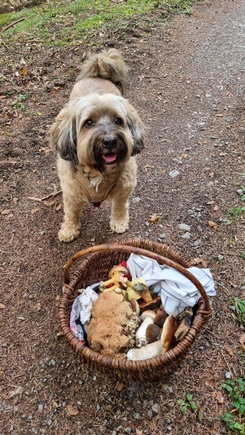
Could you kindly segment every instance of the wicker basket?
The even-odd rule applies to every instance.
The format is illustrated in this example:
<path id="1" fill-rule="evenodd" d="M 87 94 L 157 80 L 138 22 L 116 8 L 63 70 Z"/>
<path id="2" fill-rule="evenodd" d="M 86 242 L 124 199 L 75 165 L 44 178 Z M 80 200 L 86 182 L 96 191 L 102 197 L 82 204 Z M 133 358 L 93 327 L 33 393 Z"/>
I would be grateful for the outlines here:
<path id="1" fill-rule="evenodd" d="M 118 378 L 125 381 L 132 380 L 139 380 L 144 381 L 162 379 L 176 369 L 185 356 L 188 350 L 205 322 L 210 318 L 212 314 L 208 298 L 204 289 L 200 282 L 186 269 L 192 265 L 191 261 L 187 261 L 180 253 L 162 244 L 153 242 L 148 240 L 138 240 L 132 239 L 125 242 L 95 246 L 83 250 L 76 253 L 66 264 L 64 270 L 64 279 L 63 294 L 60 301 L 58 311 L 58 317 L 62 331 L 69 344 L 81 362 L 89 365 L 92 369 L 96 369 L 104 373 L 109 373 L 113 372 Z M 194 317 L 192 325 L 188 333 L 173 349 L 162 355 L 147 360 L 137 361 L 110 358 L 93 351 L 89 347 L 74 336 L 69 327 L 70 315 L 72 304 L 75 299 L 78 295 L 78 289 L 86 287 L 92 283 L 108 279 L 108 272 L 112 266 L 128 258 L 131 253 L 143 255 L 156 260 L 161 264 L 164 264 L 174 268 L 186 276 L 197 288 L 201 297 L 194 311 Z M 75 270 L 70 274 L 71 265 L 79 259 L 81 259 Z"/>

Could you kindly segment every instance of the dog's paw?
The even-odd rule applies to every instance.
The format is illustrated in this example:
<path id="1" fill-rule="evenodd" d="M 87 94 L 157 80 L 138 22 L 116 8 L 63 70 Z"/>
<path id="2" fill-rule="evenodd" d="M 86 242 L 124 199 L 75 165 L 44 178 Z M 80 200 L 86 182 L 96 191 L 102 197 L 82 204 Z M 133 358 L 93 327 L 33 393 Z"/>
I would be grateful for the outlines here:
<path id="1" fill-rule="evenodd" d="M 110 227 L 112 231 L 118 233 L 122 233 L 126 231 L 129 227 L 127 222 L 113 221 L 113 219 L 110 223 Z"/>
<path id="2" fill-rule="evenodd" d="M 76 228 L 77 229 L 70 230 L 72 229 L 62 228 L 61 229 L 58 234 L 58 237 L 61 242 L 70 242 L 74 240 L 79 236 L 80 232 L 80 230 Z"/>

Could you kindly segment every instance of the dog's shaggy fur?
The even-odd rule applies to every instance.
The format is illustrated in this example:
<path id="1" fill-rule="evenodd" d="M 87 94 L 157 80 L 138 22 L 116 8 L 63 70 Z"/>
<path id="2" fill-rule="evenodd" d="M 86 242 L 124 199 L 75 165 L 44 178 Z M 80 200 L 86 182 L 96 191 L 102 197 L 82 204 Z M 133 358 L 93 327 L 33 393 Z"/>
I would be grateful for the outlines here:
<path id="1" fill-rule="evenodd" d="M 136 111 L 122 95 L 123 90 L 128 78 L 128 69 L 117 49 L 110 49 L 89 58 L 82 68 L 81 73 L 71 93 L 69 101 L 60 112 L 51 128 L 50 136 L 51 144 L 56 147 L 58 154 L 57 168 L 63 194 L 64 212 L 64 219 L 59 234 L 59 240 L 65 242 L 73 241 L 79 234 L 81 212 L 87 202 L 98 203 L 104 200 L 112 200 L 112 207 L 110 225 L 111 230 L 121 234 L 128 228 L 129 212 L 129 197 L 136 185 L 136 163 L 134 155 L 140 152 L 143 148 L 143 125 Z"/>

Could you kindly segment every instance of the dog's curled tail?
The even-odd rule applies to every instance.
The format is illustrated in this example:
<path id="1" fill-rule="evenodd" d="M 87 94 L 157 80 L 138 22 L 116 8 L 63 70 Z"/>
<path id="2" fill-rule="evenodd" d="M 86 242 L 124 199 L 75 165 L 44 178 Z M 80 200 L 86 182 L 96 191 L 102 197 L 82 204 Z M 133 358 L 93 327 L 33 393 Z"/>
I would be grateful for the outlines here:
<path id="1" fill-rule="evenodd" d="M 120 52 L 116 49 L 110 49 L 107 51 L 105 50 L 98 54 L 92 55 L 83 65 L 81 69 L 81 73 L 79 74 L 78 79 L 79 80 L 86 78 L 92 78 L 99 77 L 110 81 L 120 88 L 121 92 L 123 92 L 128 81 L 128 75 L 129 69 L 125 63 Z"/>

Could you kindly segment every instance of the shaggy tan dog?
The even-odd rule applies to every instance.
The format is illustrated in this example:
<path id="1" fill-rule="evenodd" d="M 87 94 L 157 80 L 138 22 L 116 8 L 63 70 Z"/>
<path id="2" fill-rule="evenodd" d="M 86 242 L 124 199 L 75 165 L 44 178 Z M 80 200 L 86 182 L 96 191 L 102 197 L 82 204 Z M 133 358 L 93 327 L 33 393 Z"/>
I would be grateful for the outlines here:
<path id="1" fill-rule="evenodd" d="M 143 125 L 136 111 L 122 95 L 123 90 L 128 77 L 128 69 L 117 49 L 110 49 L 89 58 L 84 64 L 79 77 L 72 91 L 68 102 L 58 115 L 51 129 L 51 144 L 56 147 L 58 154 L 57 168 L 63 194 L 64 218 L 59 234 L 59 240 L 65 242 L 73 241 L 79 234 L 81 213 L 87 202 L 98 205 L 105 200 L 112 200 L 112 207 L 110 223 L 111 230 L 120 234 L 128 229 L 129 213 L 129 197 L 136 185 L 136 163 L 134 155 L 140 152 L 143 148 Z"/>

